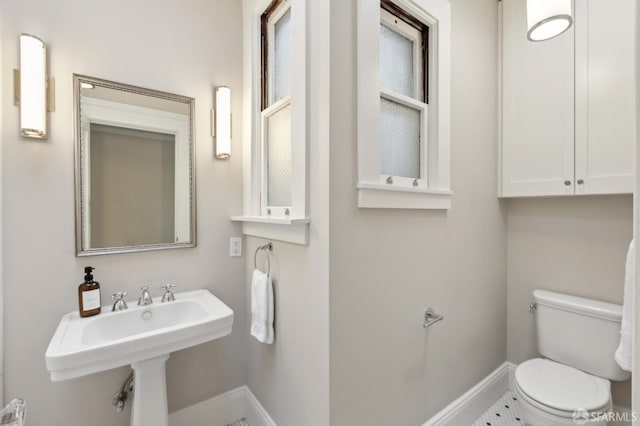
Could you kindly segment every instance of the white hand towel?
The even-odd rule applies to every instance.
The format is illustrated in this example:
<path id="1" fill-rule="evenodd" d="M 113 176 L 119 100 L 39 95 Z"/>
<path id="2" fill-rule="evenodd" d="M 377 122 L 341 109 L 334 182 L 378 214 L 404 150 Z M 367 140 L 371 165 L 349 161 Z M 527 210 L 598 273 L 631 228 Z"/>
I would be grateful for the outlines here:
<path id="1" fill-rule="evenodd" d="M 632 371 L 632 342 L 631 338 L 632 334 L 632 302 L 635 271 L 634 265 L 635 261 L 634 250 L 634 241 L 632 240 L 629 247 L 626 260 L 623 309 L 622 312 L 621 337 L 619 346 L 615 353 L 615 360 L 621 368 L 627 371 Z"/>
<path id="2" fill-rule="evenodd" d="M 256 269 L 253 274 L 251 292 L 251 310 L 252 314 L 251 329 L 251 335 L 261 342 L 268 344 L 273 343 L 274 339 L 273 319 L 274 319 L 274 302 L 272 282 L 270 276 Z"/>

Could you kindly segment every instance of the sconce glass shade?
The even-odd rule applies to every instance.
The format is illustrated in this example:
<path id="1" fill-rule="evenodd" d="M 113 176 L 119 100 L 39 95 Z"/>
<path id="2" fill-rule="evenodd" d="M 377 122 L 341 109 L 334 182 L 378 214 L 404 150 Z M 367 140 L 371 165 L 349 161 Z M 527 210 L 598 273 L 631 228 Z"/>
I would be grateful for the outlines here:
<path id="1" fill-rule="evenodd" d="M 527 38 L 531 41 L 543 41 L 557 36 L 569 29 L 573 22 L 572 15 L 572 5 L 571 0 L 527 0 L 527 21 L 528 27 Z"/>
<path id="2" fill-rule="evenodd" d="M 216 89 L 216 117 L 215 124 L 216 146 L 216 157 L 219 159 L 229 159 L 231 152 L 231 123 L 230 94 L 230 88 L 225 86 L 221 86 Z"/>
<path id="3" fill-rule="evenodd" d="M 46 65 L 46 45 L 42 40 L 32 35 L 22 34 L 20 38 L 20 132 L 22 136 L 43 139 L 47 139 L 47 88 Z"/>

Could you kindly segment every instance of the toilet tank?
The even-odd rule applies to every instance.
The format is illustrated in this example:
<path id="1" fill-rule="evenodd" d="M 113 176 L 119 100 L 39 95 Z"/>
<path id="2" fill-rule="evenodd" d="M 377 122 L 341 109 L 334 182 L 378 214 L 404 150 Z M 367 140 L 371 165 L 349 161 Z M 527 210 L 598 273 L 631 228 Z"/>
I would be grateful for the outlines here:
<path id="1" fill-rule="evenodd" d="M 615 352 L 619 344 L 622 312 L 622 306 L 610 303 L 541 290 L 534 290 L 533 295 L 536 306 L 537 343 L 540 354 L 545 357 L 607 379 L 621 381 L 628 379 L 630 374 L 619 367 L 614 358 Z"/>

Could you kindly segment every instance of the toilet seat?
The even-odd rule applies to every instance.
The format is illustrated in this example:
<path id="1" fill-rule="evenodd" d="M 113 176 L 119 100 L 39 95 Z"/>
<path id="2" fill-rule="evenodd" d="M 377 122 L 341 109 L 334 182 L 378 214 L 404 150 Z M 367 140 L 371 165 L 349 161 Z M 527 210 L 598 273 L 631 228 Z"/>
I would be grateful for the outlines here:
<path id="1" fill-rule="evenodd" d="M 597 377 L 571 367 L 546 359 L 535 358 L 524 362 L 516 368 L 515 377 L 516 390 L 525 401 L 544 412 L 560 417 L 571 418 L 575 410 L 580 409 L 590 412 L 608 410 L 610 406 L 610 384 L 608 380 Z"/>

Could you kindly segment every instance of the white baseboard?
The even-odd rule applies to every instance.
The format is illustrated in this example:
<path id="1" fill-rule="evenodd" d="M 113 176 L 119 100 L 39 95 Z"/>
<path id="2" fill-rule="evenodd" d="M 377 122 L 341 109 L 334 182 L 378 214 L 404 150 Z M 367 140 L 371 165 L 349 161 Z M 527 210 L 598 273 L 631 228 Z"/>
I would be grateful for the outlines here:
<path id="1" fill-rule="evenodd" d="M 249 389 L 246 385 L 170 414 L 168 423 L 172 426 L 225 426 L 235 421 L 245 418 L 251 426 L 276 426 L 276 424 Z"/>
<path id="2" fill-rule="evenodd" d="M 170 414 L 169 419 L 170 426 L 225 426 L 235 421 L 245 418 L 251 426 L 278 426 L 246 385 L 238 388 Z M 506 362 L 426 422 L 423 426 L 456 426 L 464 424 L 471 424 L 476 420 L 506 392 L 513 388 L 514 373 L 516 365 Z M 628 413 L 626 418 L 632 418 L 629 409 L 614 406 L 614 412 Z M 613 422 L 609 426 L 626 426 L 631 424 L 626 422 Z"/>
<path id="3" fill-rule="evenodd" d="M 513 374 L 516 366 L 508 362 L 505 362 L 485 378 L 426 422 L 423 426 L 455 426 L 465 424 L 471 424 L 503 395 L 510 389 Z"/>

